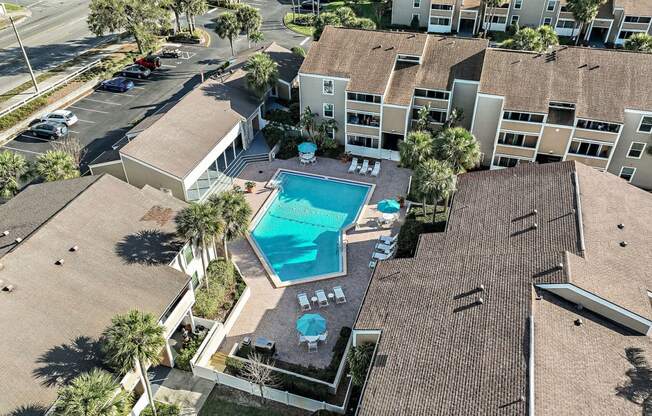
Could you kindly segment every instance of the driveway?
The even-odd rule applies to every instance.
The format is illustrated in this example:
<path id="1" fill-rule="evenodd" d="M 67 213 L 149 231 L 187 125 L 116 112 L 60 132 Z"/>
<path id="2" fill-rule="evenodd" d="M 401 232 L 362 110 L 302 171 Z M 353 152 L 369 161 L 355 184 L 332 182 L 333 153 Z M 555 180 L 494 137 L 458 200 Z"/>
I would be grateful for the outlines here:
<path id="1" fill-rule="evenodd" d="M 163 402 L 180 405 L 182 410 L 181 415 L 185 415 L 189 416 L 198 414 L 212 390 L 214 386 L 213 382 L 198 377 L 194 377 L 192 373 L 174 368 L 168 368 L 160 366 L 150 372 L 150 377 L 152 380 L 154 395 L 154 400 Z"/>

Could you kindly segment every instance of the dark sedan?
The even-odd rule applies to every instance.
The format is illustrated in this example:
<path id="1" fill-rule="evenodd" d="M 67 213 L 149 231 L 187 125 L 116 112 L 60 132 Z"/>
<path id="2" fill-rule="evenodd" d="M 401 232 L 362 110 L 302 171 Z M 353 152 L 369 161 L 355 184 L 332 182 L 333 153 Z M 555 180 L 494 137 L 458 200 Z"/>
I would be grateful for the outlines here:
<path id="1" fill-rule="evenodd" d="M 44 122 L 40 122 L 33 125 L 29 129 L 29 133 L 35 136 L 47 138 L 51 140 L 55 140 L 65 138 L 68 133 L 68 128 L 65 124 L 48 121 Z"/>
<path id="2" fill-rule="evenodd" d="M 126 92 L 134 87 L 134 82 L 124 77 L 116 77 L 109 80 L 106 80 L 101 83 L 100 87 L 105 90 L 109 91 L 122 92 Z"/>

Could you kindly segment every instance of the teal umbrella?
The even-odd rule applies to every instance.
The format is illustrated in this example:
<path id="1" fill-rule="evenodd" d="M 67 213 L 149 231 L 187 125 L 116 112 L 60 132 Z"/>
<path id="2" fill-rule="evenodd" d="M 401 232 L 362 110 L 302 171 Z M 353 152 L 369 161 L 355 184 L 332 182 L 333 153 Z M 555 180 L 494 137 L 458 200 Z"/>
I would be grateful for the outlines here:
<path id="1" fill-rule="evenodd" d="M 298 149 L 300 153 L 314 153 L 317 149 L 317 145 L 311 142 L 304 142 L 298 145 Z"/>
<path id="2" fill-rule="evenodd" d="M 390 199 L 386 199 L 381 201 L 377 204 L 377 208 L 380 212 L 387 213 L 395 213 L 400 211 L 400 205 L 397 200 Z"/>
<path id="3" fill-rule="evenodd" d="M 317 314 L 303 314 L 296 322 L 296 328 L 298 332 L 304 336 L 318 336 L 324 334 L 326 331 L 326 321 L 321 315 Z"/>

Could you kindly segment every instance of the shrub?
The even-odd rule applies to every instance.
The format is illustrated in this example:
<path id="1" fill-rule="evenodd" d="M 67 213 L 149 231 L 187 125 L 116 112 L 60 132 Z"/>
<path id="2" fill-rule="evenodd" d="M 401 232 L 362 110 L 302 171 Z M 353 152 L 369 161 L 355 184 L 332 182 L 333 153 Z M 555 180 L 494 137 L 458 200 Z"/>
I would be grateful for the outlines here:
<path id="1" fill-rule="evenodd" d="M 196 297 L 195 303 L 193 307 L 193 312 L 197 315 L 209 319 L 217 319 L 222 309 L 224 308 L 226 299 L 226 291 L 224 287 L 218 285 L 214 285 L 208 290 L 204 287 L 196 291 L 195 297 Z"/>
<path id="2" fill-rule="evenodd" d="M 181 350 L 179 354 L 175 359 L 175 366 L 180 369 L 187 371 L 191 371 L 190 361 L 194 356 L 199 348 L 205 337 L 205 333 L 204 335 L 197 337 L 192 337 L 188 343 Z"/>
<path id="3" fill-rule="evenodd" d="M 242 370 L 243 370 L 244 366 L 244 362 L 238 359 L 231 357 L 226 357 L 225 362 L 225 366 L 228 373 L 234 375 L 239 375 Z"/>
<path id="4" fill-rule="evenodd" d="M 216 259 L 218 260 L 211 261 L 208 266 L 207 274 L 209 281 L 209 286 L 214 286 L 218 285 L 223 287 L 228 291 L 235 289 L 236 277 L 236 272 L 235 268 L 231 262 L 224 259 Z"/>
<path id="5" fill-rule="evenodd" d="M 155 402 L 157 412 L 157 416 L 179 416 L 181 413 L 181 407 L 177 404 L 169 404 L 161 402 Z M 148 405 L 140 414 L 143 416 L 153 416 L 152 408 Z"/>
<path id="6" fill-rule="evenodd" d="M 306 52 L 305 49 L 299 46 L 295 46 L 291 48 L 291 52 L 296 55 L 301 57 L 305 57 L 306 56 Z"/>
<path id="7" fill-rule="evenodd" d="M 413 218 L 407 218 L 401 227 L 398 236 L 396 257 L 400 258 L 413 257 L 417 247 L 419 236 L 423 232 L 424 228 L 423 223 Z"/>
<path id="8" fill-rule="evenodd" d="M 350 372 L 353 384 L 357 386 L 362 386 L 365 380 L 368 368 L 371 363 L 373 353 L 375 346 L 371 343 L 366 343 L 350 348 L 347 359 L 349 364 Z"/>
<path id="9" fill-rule="evenodd" d="M 293 23 L 297 25 L 304 26 L 311 26 L 314 24 L 315 20 L 315 15 L 311 14 L 294 14 L 293 19 Z"/>
<path id="10" fill-rule="evenodd" d="M 280 148 L 276 156 L 281 159 L 289 159 L 298 156 L 298 150 L 297 148 L 298 144 L 296 138 L 292 136 L 286 136 L 281 142 Z"/>
<path id="11" fill-rule="evenodd" d="M 269 147 L 273 147 L 282 140 L 285 136 L 285 131 L 281 128 L 277 126 L 272 124 L 267 124 L 262 130 L 264 136 L 267 143 Z"/>
<path id="12" fill-rule="evenodd" d="M 287 125 L 294 125 L 297 123 L 293 122 L 292 115 L 289 111 L 278 109 L 273 109 L 265 113 L 265 119 L 269 121 Z"/>
<path id="13" fill-rule="evenodd" d="M 296 102 L 294 102 L 289 105 L 289 110 L 292 122 L 295 125 L 299 123 L 300 119 L 300 103 Z"/>

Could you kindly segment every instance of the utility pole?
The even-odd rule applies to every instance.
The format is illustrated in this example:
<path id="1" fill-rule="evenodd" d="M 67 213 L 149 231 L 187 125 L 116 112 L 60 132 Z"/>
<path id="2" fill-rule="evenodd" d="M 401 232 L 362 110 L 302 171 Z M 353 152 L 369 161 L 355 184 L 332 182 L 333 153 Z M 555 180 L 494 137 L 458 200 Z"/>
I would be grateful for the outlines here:
<path id="1" fill-rule="evenodd" d="M 0 17 L 5 16 L 9 19 L 10 22 L 16 36 L 18 43 L 20 47 L 25 61 L 27 66 L 30 73 L 31 78 L 35 88 L 37 94 L 39 90 L 38 84 L 27 55 L 21 39 L 18 32 L 13 19 L 7 12 L 4 3 L 0 3 Z"/>

